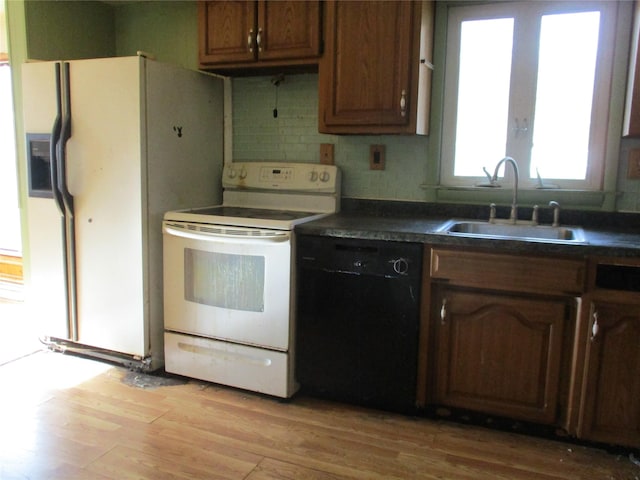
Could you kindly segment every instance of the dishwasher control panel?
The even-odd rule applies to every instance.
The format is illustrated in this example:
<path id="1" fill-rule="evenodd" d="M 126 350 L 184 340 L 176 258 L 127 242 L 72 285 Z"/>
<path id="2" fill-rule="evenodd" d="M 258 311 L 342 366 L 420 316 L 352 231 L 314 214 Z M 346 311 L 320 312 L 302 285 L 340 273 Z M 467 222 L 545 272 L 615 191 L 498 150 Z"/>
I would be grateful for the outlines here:
<path id="1" fill-rule="evenodd" d="M 321 269 L 346 273 L 387 276 L 389 277 L 406 276 L 413 278 L 420 277 L 422 266 L 422 250 L 419 244 L 370 240 L 363 240 L 308 236 L 300 236 L 298 240 L 298 263 L 300 267 Z"/>

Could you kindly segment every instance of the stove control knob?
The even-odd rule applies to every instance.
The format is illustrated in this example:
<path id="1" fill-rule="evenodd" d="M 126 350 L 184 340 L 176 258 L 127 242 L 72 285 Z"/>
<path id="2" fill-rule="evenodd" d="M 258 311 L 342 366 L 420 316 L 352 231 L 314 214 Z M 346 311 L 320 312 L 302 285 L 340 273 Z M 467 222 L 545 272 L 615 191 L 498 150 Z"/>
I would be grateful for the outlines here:
<path id="1" fill-rule="evenodd" d="M 318 179 L 318 172 L 314 170 L 310 172 L 309 177 L 309 181 L 314 182 L 316 182 Z"/>
<path id="2" fill-rule="evenodd" d="M 232 179 L 236 177 L 237 173 L 236 170 L 232 167 L 230 167 L 227 174 L 228 178 Z"/>
<path id="3" fill-rule="evenodd" d="M 246 169 L 243 166 L 241 170 L 240 169 L 239 177 L 240 179 L 244 179 L 246 178 L 248 173 Z"/>
<path id="4" fill-rule="evenodd" d="M 330 180 L 330 176 L 329 172 L 325 170 L 320 174 L 320 178 L 319 176 L 321 182 L 327 182 Z"/>

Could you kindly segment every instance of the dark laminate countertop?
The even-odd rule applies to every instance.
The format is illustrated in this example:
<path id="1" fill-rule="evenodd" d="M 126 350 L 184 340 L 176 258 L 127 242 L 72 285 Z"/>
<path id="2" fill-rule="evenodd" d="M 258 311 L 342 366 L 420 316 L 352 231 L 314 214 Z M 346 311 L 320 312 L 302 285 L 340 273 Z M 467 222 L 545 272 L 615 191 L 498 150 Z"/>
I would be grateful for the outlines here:
<path id="1" fill-rule="evenodd" d="M 561 211 L 561 225 L 575 225 L 580 226 L 584 231 L 587 244 L 559 243 L 513 239 L 496 239 L 472 238 L 435 232 L 448 219 L 475 219 L 486 220 L 488 216 L 488 207 L 397 202 L 386 202 L 343 199 L 342 212 L 315 221 L 296 226 L 296 233 L 337 237 L 425 243 L 444 246 L 464 246 L 518 253 L 538 253 L 583 256 L 640 257 L 640 214 L 569 211 Z M 551 224 L 551 211 L 540 211 L 540 224 Z M 508 207 L 498 208 L 498 218 L 508 218 Z M 519 219 L 530 218 L 530 209 L 521 208 Z"/>

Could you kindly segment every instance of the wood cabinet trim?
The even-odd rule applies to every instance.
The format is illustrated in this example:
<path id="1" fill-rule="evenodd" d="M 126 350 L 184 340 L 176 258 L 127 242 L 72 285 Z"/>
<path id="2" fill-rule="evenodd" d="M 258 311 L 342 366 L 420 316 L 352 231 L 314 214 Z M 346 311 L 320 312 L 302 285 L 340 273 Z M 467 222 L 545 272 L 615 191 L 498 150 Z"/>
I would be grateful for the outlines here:
<path id="1" fill-rule="evenodd" d="M 576 295 L 585 291 L 586 273 L 586 265 L 583 260 L 567 258 L 539 257 L 519 255 L 486 253 L 447 249 L 433 249 L 431 253 L 431 278 L 435 280 L 443 280 L 456 285 L 519 292 L 535 293 L 553 295 Z"/>

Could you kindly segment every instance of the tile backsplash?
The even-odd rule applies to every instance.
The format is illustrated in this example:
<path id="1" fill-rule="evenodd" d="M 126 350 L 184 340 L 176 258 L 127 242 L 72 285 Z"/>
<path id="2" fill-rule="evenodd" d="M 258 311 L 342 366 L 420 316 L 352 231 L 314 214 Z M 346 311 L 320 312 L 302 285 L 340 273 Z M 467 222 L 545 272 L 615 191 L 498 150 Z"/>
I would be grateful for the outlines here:
<path id="1" fill-rule="evenodd" d="M 284 81 L 277 87 L 272 84 L 271 77 L 234 78 L 233 83 L 233 156 L 235 161 L 278 160 L 308 162 L 319 162 L 321 143 L 334 143 L 334 160 L 343 172 L 343 195 L 348 197 L 393 200 L 423 201 L 426 193 L 419 187 L 425 180 L 428 137 L 420 136 L 398 136 L 386 135 L 374 136 L 330 135 L 318 133 L 318 74 L 286 75 Z M 373 144 L 384 144 L 386 148 L 385 171 L 369 170 L 369 146 Z M 274 118 L 273 111 L 277 105 L 278 116 Z"/>
<path id="2" fill-rule="evenodd" d="M 621 143 L 620 156 L 620 163 L 618 173 L 618 178 L 617 183 L 619 195 L 617 202 L 617 211 L 640 212 L 640 179 L 627 179 L 629 152 L 634 149 L 640 149 L 640 139 L 623 139 Z"/>

